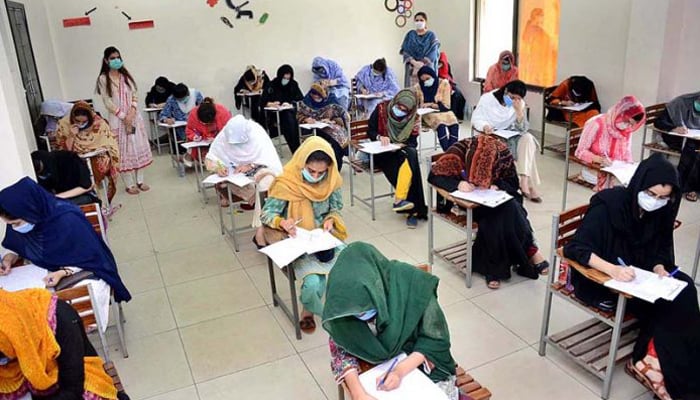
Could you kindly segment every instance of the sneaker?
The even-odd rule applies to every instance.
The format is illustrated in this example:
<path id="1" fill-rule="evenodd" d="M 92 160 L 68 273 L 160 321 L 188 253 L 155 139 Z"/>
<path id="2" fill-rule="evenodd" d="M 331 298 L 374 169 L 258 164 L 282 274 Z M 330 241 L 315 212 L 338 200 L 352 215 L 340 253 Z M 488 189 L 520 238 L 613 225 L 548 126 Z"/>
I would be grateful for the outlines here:
<path id="1" fill-rule="evenodd" d="M 416 229 L 418 224 L 418 218 L 415 216 L 409 216 L 406 221 L 407 228 L 410 229 Z"/>
<path id="2" fill-rule="evenodd" d="M 194 164 L 192 159 L 188 154 L 183 157 L 183 162 L 184 166 L 188 168 L 192 168 Z"/>
<path id="3" fill-rule="evenodd" d="M 405 200 L 401 200 L 395 203 L 394 202 L 392 209 L 394 212 L 398 212 L 410 210 L 414 208 L 414 204 L 411 202 Z"/>

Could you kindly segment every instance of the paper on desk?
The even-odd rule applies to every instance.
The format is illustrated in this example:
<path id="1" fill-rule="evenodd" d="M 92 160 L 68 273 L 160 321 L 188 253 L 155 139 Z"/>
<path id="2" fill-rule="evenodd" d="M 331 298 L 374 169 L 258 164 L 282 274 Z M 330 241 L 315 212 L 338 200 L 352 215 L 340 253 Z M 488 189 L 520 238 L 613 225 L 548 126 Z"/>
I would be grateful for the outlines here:
<path id="1" fill-rule="evenodd" d="M 618 160 L 614 160 L 611 165 L 600 169 L 613 175 L 621 182 L 624 187 L 628 186 L 631 179 L 638 167 L 640 163 L 628 163 Z"/>
<path id="2" fill-rule="evenodd" d="M 560 108 L 570 111 L 582 111 L 594 103 L 592 102 L 586 102 L 584 103 L 577 103 L 570 106 L 566 106 Z"/>
<path id="3" fill-rule="evenodd" d="M 383 97 L 382 95 L 375 93 L 371 94 L 355 94 L 354 97 L 356 97 L 358 99 L 378 99 Z"/>
<path id="4" fill-rule="evenodd" d="M 675 132 L 672 131 L 664 132 L 671 135 L 685 138 L 696 139 L 700 139 L 700 129 L 688 129 L 688 133 L 686 134 L 682 134 Z"/>
<path id="5" fill-rule="evenodd" d="M 157 124 L 161 127 L 169 128 L 173 128 L 182 127 L 187 125 L 187 122 L 185 121 L 176 121 L 172 124 L 168 124 L 164 122 L 160 122 Z"/>
<path id="6" fill-rule="evenodd" d="M 88 159 L 95 156 L 102 154 L 107 152 L 107 149 L 103 148 L 99 148 L 99 149 L 78 155 L 84 159 Z"/>
<path id="7" fill-rule="evenodd" d="M 299 126 L 304 129 L 323 129 L 330 126 L 329 124 L 322 122 L 317 122 L 319 121 L 309 124 L 300 124 Z"/>
<path id="8" fill-rule="evenodd" d="M 0 276 L 0 288 L 12 292 L 25 289 L 34 288 L 45 288 L 45 284 L 42 279 L 48 274 L 48 270 L 32 265 L 23 266 L 12 268 L 10 274 L 4 276 Z"/>
<path id="9" fill-rule="evenodd" d="M 402 146 L 395 144 L 382 145 L 381 141 L 371 141 L 373 142 L 368 142 L 360 144 L 359 150 L 365 153 L 370 154 L 378 154 L 388 152 L 392 152 L 401 149 Z"/>
<path id="10" fill-rule="evenodd" d="M 455 191 L 451 193 L 453 197 L 471 202 L 492 208 L 494 208 L 504 203 L 513 198 L 513 197 L 506 192 L 501 190 L 485 189 L 475 189 L 474 191 L 468 192 Z"/>
<path id="11" fill-rule="evenodd" d="M 242 173 L 238 173 L 222 177 L 217 174 L 213 174 L 204 179 L 202 183 L 206 185 L 215 185 L 225 181 L 240 187 L 244 187 L 249 184 L 254 183 L 249 177 Z"/>
<path id="12" fill-rule="evenodd" d="M 281 106 L 271 107 L 264 107 L 265 110 L 270 111 L 281 111 L 295 108 L 291 105 L 283 105 L 285 106 L 279 105 Z"/>
<path id="13" fill-rule="evenodd" d="M 494 131 L 494 134 L 502 138 L 507 140 L 513 137 L 520 135 L 522 132 L 514 130 L 500 129 Z"/>
<path id="14" fill-rule="evenodd" d="M 448 400 L 447 395 L 423 373 L 419 369 L 415 369 L 402 378 L 399 388 L 392 391 L 382 391 L 377 389 L 377 379 L 385 375 L 394 360 L 392 359 L 363 373 L 359 377 L 360 381 L 367 394 L 379 400 Z M 406 355 L 402 353 L 398 357 L 400 361 L 406 358 Z"/>
<path id="15" fill-rule="evenodd" d="M 673 301 L 682 290 L 687 286 L 687 282 L 668 277 L 660 278 L 656 273 L 633 267 L 627 267 L 634 269 L 635 275 L 635 280 L 628 282 L 623 282 L 611 279 L 604 283 L 604 286 L 630 295 L 648 302 L 653 303 L 660 298 L 670 301 Z"/>
<path id="16" fill-rule="evenodd" d="M 438 111 L 432 108 L 419 108 L 417 109 L 417 113 L 420 117 L 421 116 L 428 114 L 437 112 Z"/>
<path id="17" fill-rule="evenodd" d="M 206 147 L 210 146 L 213 141 L 214 140 L 207 140 L 203 141 L 193 141 L 180 144 L 183 148 L 188 149 L 200 147 Z"/>
<path id="18" fill-rule="evenodd" d="M 272 259 L 280 268 L 288 265 L 295 260 L 305 254 L 311 254 L 326 250 L 333 249 L 343 243 L 332 235 L 332 234 L 321 229 L 315 229 L 310 231 L 297 227 L 297 232 L 296 237 L 286 239 L 264 247 L 260 251 Z"/>

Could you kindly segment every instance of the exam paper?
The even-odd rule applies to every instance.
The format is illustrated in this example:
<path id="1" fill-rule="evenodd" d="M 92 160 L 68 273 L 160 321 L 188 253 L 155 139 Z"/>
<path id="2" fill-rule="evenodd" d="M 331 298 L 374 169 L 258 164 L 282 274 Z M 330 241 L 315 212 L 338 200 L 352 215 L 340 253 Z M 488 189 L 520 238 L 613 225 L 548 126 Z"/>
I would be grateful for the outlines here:
<path id="1" fill-rule="evenodd" d="M 333 249 L 343 243 L 336 238 L 329 232 L 327 232 L 322 229 L 315 229 L 311 231 L 297 227 L 297 232 L 294 238 L 291 237 L 267 246 L 259 250 L 272 259 L 280 268 L 288 265 L 295 260 L 305 254 L 313 254 L 321 251 Z"/>
<path id="2" fill-rule="evenodd" d="M 381 141 L 374 141 L 361 144 L 359 150 L 362 152 L 369 154 L 378 154 L 386 152 L 392 152 L 401 149 L 402 146 L 395 144 L 389 144 L 385 146 L 382 145 Z"/>
<path id="3" fill-rule="evenodd" d="M 217 174 L 213 174 L 204 179 L 202 183 L 206 185 L 215 185 L 225 181 L 240 187 L 244 187 L 249 184 L 254 183 L 249 177 L 242 173 L 238 173 L 222 177 Z"/>
<path id="4" fill-rule="evenodd" d="M 624 187 L 628 186 L 630 181 L 639 165 L 639 163 L 628 163 L 618 160 L 614 160 L 611 165 L 600 169 L 613 175 L 621 182 Z"/>
<path id="5" fill-rule="evenodd" d="M 48 274 L 48 270 L 32 265 L 26 265 L 12 268 L 10 274 L 4 276 L 0 276 L 0 288 L 12 292 L 32 288 L 45 288 L 45 284 L 42 279 Z"/>
<path id="6" fill-rule="evenodd" d="M 670 301 L 673 301 L 682 290 L 687 286 L 686 282 L 669 277 L 659 277 L 656 273 L 648 271 L 635 267 L 627 267 L 634 269 L 635 275 L 635 280 L 628 282 L 624 282 L 611 279 L 603 285 L 607 287 L 630 295 L 648 302 L 653 303 L 660 298 Z"/>
<path id="7" fill-rule="evenodd" d="M 474 203 L 492 208 L 494 208 L 513 198 L 513 197 L 506 192 L 501 190 L 485 189 L 475 189 L 474 191 L 468 192 L 455 191 L 450 194 L 454 197 Z"/>
<path id="8" fill-rule="evenodd" d="M 392 363 L 394 358 L 363 373 L 359 377 L 360 381 L 367 394 L 379 400 L 448 400 L 447 395 L 423 373 L 419 369 L 415 369 L 401 379 L 401 385 L 396 389 L 392 391 L 383 391 L 377 389 L 377 379 L 385 375 Z M 398 357 L 400 361 L 406 358 L 406 354 L 400 354 Z"/>

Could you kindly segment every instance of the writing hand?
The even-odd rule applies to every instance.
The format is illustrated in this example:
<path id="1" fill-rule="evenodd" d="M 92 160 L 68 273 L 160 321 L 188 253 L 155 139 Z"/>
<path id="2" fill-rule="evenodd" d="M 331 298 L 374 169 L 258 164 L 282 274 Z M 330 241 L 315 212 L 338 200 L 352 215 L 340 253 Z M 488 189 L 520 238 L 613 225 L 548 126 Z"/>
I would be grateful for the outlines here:
<path id="1" fill-rule="evenodd" d="M 661 277 L 667 277 L 671 275 L 666 271 L 666 270 L 664 266 L 660 264 L 659 264 L 655 266 L 654 265 L 653 272 L 654 272 Z"/>
<path id="2" fill-rule="evenodd" d="M 493 134 L 494 132 L 494 128 L 489 125 L 485 125 L 482 129 L 484 133 L 489 134 Z"/>
<path id="3" fill-rule="evenodd" d="M 334 229 L 334 221 L 331 219 L 329 219 L 325 221 L 323 225 L 324 231 L 329 232 Z"/>
<path id="4" fill-rule="evenodd" d="M 280 222 L 280 227 L 289 234 L 290 237 L 295 237 L 296 235 L 296 222 L 293 218 L 289 218 Z"/>
<path id="5" fill-rule="evenodd" d="M 12 263 L 9 256 L 5 256 L 2 260 L 2 262 L 0 265 L 0 276 L 8 275 L 11 271 Z"/>
<path id="6" fill-rule="evenodd" d="M 216 172 L 218 176 L 223 177 L 227 177 L 228 175 L 228 168 L 227 168 L 224 166 L 217 168 Z"/>
<path id="7" fill-rule="evenodd" d="M 470 192 L 474 190 L 474 186 L 469 183 L 470 182 L 465 181 L 461 181 L 458 186 L 458 190 L 462 192 Z"/>
<path id="8" fill-rule="evenodd" d="M 680 134 L 684 134 L 682 135 L 688 134 L 688 128 L 684 126 L 680 126 L 673 129 L 672 132 L 673 132 Z"/>
<path id="9" fill-rule="evenodd" d="M 377 389 L 384 391 L 391 391 L 396 389 L 400 386 L 402 378 L 397 371 L 392 371 L 385 375 L 387 376 L 382 375 L 377 378 Z M 379 385 L 382 379 L 384 379 L 383 384 Z"/>
<path id="10" fill-rule="evenodd" d="M 62 271 L 57 271 L 49 273 L 48 275 L 43 278 L 43 282 L 44 282 L 46 287 L 54 287 L 59 283 L 61 279 L 68 275 L 69 274 L 65 271 L 61 270 Z"/>
<path id="11" fill-rule="evenodd" d="M 635 274 L 633 269 L 629 267 L 620 266 L 616 266 L 613 270 L 611 275 L 613 279 L 624 282 L 628 282 L 635 279 Z"/>
<path id="12" fill-rule="evenodd" d="M 387 136 L 380 136 L 379 138 L 382 146 L 388 146 L 390 143 L 390 138 Z"/>
<path id="13" fill-rule="evenodd" d="M 193 141 L 197 142 L 202 141 L 202 136 L 200 135 L 196 135 L 193 137 Z"/>

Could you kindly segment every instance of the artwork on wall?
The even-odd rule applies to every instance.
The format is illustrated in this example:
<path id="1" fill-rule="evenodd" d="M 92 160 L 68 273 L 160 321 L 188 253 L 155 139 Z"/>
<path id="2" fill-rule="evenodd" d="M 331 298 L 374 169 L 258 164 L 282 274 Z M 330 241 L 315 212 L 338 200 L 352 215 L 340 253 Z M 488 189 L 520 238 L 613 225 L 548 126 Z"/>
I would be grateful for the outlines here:
<path id="1" fill-rule="evenodd" d="M 64 28 L 74 27 L 81 26 L 91 26 L 91 20 L 89 15 L 97 9 L 97 7 L 93 7 L 93 8 L 85 12 L 84 16 L 71 18 L 66 18 L 62 21 Z"/>
<path id="2" fill-rule="evenodd" d="M 236 5 L 234 1 L 238 2 L 238 0 L 225 0 L 227 7 L 235 13 L 235 19 L 242 19 L 253 20 L 255 19 L 255 15 L 254 11 L 247 8 L 250 4 L 250 0 L 246 0 Z M 226 16 L 221 16 L 220 19 L 223 24 L 230 28 L 234 28 L 234 26 L 230 19 Z M 258 21 L 260 25 L 265 24 L 269 18 L 269 13 L 265 12 L 260 17 Z M 206 0 L 206 4 L 210 7 L 213 8 L 219 4 L 219 0 Z"/>
<path id="3" fill-rule="evenodd" d="M 220 18 L 223 23 L 230 28 L 234 28 L 233 24 L 230 21 L 227 17 L 223 16 Z"/>
<path id="4" fill-rule="evenodd" d="M 252 19 L 254 18 L 254 14 L 252 10 L 243 10 L 243 6 L 244 7 L 250 3 L 250 1 L 246 1 L 238 6 L 234 5 L 232 0 L 226 0 L 228 7 L 235 11 L 237 13 L 236 18 L 236 19 L 240 19 L 243 17 L 249 17 L 247 18 Z"/>
<path id="5" fill-rule="evenodd" d="M 387 11 L 397 13 L 395 20 L 396 25 L 401 28 L 405 26 L 408 20 L 413 14 L 412 10 L 413 6 L 413 0 L 384 0 L 384 5 Z"/>

